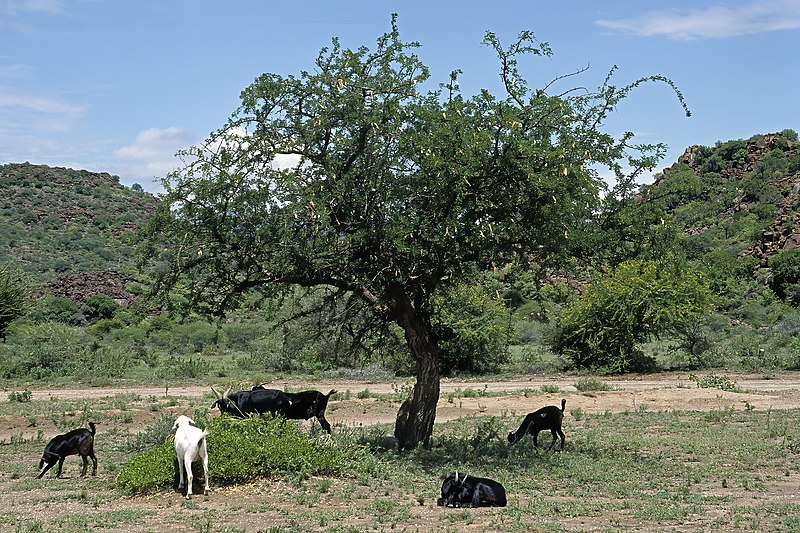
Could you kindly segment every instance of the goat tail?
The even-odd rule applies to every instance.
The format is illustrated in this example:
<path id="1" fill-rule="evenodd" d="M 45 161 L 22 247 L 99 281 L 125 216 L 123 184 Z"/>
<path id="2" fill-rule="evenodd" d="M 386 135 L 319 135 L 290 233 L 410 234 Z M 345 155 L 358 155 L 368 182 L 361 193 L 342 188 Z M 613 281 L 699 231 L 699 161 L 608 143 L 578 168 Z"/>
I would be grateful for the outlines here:
<path id="1" fill-rule="evenodd" d="M 209 433 L 207 429 L 204 429 L 200 435 L 197 441 L 197 444 L 200 445 L 205 439 Z"/>
<path id="2" fill-rule="evenodd" d="M 562 399 L 561 404 L 561 412 L 563 413 L 565 409 L 566 399 Z"/>
<path id="3" fill-rule="evenodd" d="M 91 420 L 88 424 L 90 428 L 90 432 L 92 436 L 94 436 L 96 432 L 96 428 L 94 422 L 91 422 Z"/>
<path id="4" fill-rule="evenodd" d="M 331 389 L 327 395 L 326 395 L 329 399 L 334 393 L 335 395 L 338 391 L 335 389 Z"/>

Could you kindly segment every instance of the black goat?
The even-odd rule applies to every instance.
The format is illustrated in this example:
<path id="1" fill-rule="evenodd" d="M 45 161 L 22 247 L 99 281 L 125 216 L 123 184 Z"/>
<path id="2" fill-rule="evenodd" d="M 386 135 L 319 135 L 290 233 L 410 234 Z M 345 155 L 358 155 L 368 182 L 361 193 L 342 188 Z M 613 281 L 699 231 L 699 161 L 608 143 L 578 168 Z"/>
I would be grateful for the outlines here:
<path id="1" fill-rule="evenodd" d="M 311 390 L 294 393 L 282 392 L 289 399 L 289 405 L 281 415 L 288 419 L 307 420 L 313 417 L 317 419 L 324 430 L 331 434 L 331 426 L 325 417 L 325 413 L 330 397 L 338 391 L 331 389 L 327 395 L 315 390 Z M 277 392 L 281 392 L 274 389 L 266 389 L 261 385 L 255 385 L 252 390 L 269 390 Z"/>
<path id="2" fill-rule="evenodd" d="M 507 505 L 506 493 L 503 485 L 496 481 L 486 478 L 472 477 L 465 474 L 460 479 L 457 471 L 448 476 L 443 483 L 441 491 L 442 497 L 437 500 L 437 506 L 454 507 L 503 507 Z"/>
<path id="3" fill-rule="evenodd" d="M 552 449 L 555 444 L 558 437 L 560 437 L 562 451 L 564 447 L 565 438 L 562 427 L 566 399 L 562 399 L 560 409 L 556 406 L 547 406 L 527 415 L 517 431 L 509 433 L 508 438 L 509 442 L 513 444 L 520 440 L 527 432 L 532 434 L 534 447 L 538 446 L 537 438 L 540 431 L 546 430 L 550 430 L 552 435 L 552 442 L 548 449 Z"/>
<path id="4" fill-rule="evenodd" d="M 91 458 L 93 462 L 92 476 L 96 476 L 97 466 L 97 460 L 93 450 L 94 436 L 96 432 L 95 423 L 89 422 L 90 431 L 84 428 L 75 429 L 65 434 L 54 436 L 45 447 L 39 466 L 40 472 L 36 478 L 42 478 L 48 470 L 58 463 L 57 478 L 61 476 L 63 463 L 66 457 L 70 455 L 80 455 L 83 462 L 81 477 L 86 475 L 88 464 L 87 456 Z"/>
<path id="5" fill-rule="evenodd" d="M 211 408 L 218 407 L 221 413 L 225 413 L 242 418 L 252 414 L 270 413 L 274 416 L 282 415 L 289 407 L 289 400 L 282 391 L 267 389 L 260 389 L 249 391 L 241 391 L 230 394 L 229 389 L 221 395 L 212 385 L 211 389 L 217 397 Z"/>
<path id="6" fill-rule="evenodd" d="M 296 393 L 289 393 L 275 389 L 267 389 L 260 385 L 256 385 L 249 391 L 241 391 L 230 395 L 228 390 L 222 395 L 212 387 L 217 399 L 211 407 L 218 407 L 221 413 L 227 413 L 233 416 L 244 417 L 251 413 L 259 414 L 266 413 L 290 419 L 308 419 L 315 416 L 325 431 L 331 433 L 331 426 L 325 418 L 325 412 L 330 396 L 337 392 L 333 389 L 326 395 L 316 391 L 307 391 Z"/>

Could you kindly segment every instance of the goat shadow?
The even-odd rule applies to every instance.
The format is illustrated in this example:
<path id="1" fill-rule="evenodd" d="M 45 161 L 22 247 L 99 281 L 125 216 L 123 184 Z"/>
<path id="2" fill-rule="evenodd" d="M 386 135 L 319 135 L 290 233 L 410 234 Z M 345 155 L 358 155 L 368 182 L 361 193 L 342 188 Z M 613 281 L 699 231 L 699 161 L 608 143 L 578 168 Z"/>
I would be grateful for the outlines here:
<path id="1" fill-rule="evenodd" d="M 193 476 L 192 489 L 193 495 L 203 495 L 205 487 L 204 480 L 204 473 L 202 463 L 200 460 L 192 462 L 192 472 Z M 180 492 L 181 494 L 185 494 L 186 488 L 179 490 L 178 486 L 180 479 L 179 467 L 177 457 L 173 457 L 173 474 L 174 474 L 172 487 L 174 492 Z"/>

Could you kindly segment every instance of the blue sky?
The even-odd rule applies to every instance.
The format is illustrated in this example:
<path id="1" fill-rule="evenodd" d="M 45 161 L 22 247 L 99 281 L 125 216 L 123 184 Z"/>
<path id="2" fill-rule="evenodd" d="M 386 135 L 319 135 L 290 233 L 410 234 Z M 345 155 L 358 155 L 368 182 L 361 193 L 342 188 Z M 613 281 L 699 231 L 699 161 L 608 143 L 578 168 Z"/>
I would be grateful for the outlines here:
<path id="1" fill-rule="evenodd" d="M 560 86 L 597 87 L 616 64 L 615 84 L 623 85 L 643 76 L 659 73 L 676 81 L 694 115 L 687 119 L 667 86 L 649 85 L 638 90 L 611 116 L 606 129 L 615 134 L 633 130 L 639 142 L 665 142 L 671 149 L 659 168 L 671 165 L 687 146 L 741 138 L 790 128 L 800 132 L 800 0 L 577 1 L 572 2 L 440 0 L 391 2 L 378 0 L 281 2 L 262 0 L 0 0 L 0 163 L 23 161 L 119 174 L 122 184 L 138 183 L 154 193 L 160 190 L 157 180 L 178 165 L 174 152 L 199 142 L 224 123 L 237 106 L 240 91 L 265 71 L 286 75 L 312 69 L 319 50 L 337 35 L 344 47 L 373 46 L 377 37 L 390 29 L 391 13 L 396 12 L 402 39 L 420 42 L 419 57 L 431 68 L 433 81 L 446 81 L 451 70 L 462 69 L 461 91 L 468 96 L 485 87 L 498 92 L 498 66 L 492 51 L 479 43 L 488 29 L 508 43 L 522 30 L 531 30 L 555 51 L 552 59 L 532 58 L 520 66 L 532 87 L 544 86 L 555 77 L 588 67 L 588 71 Z"/>

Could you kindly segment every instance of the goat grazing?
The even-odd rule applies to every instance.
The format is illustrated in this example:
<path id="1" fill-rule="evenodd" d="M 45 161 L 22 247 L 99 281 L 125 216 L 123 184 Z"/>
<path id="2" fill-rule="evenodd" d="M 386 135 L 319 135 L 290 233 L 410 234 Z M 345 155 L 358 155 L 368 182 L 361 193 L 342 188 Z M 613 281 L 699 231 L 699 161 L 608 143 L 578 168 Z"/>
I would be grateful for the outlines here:
<path id="1" fill-rule="evenodd" d="M 243 417 L 251 413 L 259 414 L 268 412 L 275 416 L 279 416 L 289 419 L 299 419 L 306 420 L 315 417 L 326 432 L 331 433 L 331 426 L 325 418 L 325 412 L 330 396 L 336 393 L 336 390 L 332 390 L 326 395 L 318 391 L 312 390 L 295 393 L 286 392 L 275 389 L 267 389 L 260 385 L 256 385 L 249 391 L 242 391 L 231 394 L 227 390 L 223 395 L 211 387 L 217 398 L 212 407 L 218 407 L 221 413 L 226 413 L 239 417 Z"/>
<path id="2" fill-rule="evenodd" d="M 230 389 L 221 394 L 212 386 L 211 388 L 217 398 L 210 408 L 218 407 L 221 413 L 242 418 L 250 414 L 258 414 L 269 413 L 274 416 L 281 415 L 289 408 L 289 400 L 283 392 L 278 390 L 261 388 L 249 391 L 230 393 Z"/>
<path id="3" fill-rule="evenodd" d="M 457 471 L 448 476 L 443 483 L 441 491 L 442 497 L 436 501 L 438 506 L 453 507 L 503 507 L 507 505 L 506 493 L 503 485 L 496 481 L 487 478 L 471 477 L 466 474 L 460 479 Z"/>
<path id="4" fill-rule="evenodd" d="M 520 440 L 527 433 L 532 434 L 534 447 L 538 446 L 537 438 L 540 431 L 550 430 L 552 435 L 552 442 L 548 449 L 552 449 L 555 444 L 558 437 L 560 437 L 562 451 L 564 447 L 565 438 L 562 427 L 566 399 L 562 399 L 560 409 L 556 406 L 547 406 L 527 415 L 517 431 L 509 433 L 508 438 L 509 442 L 513 444 Z"/>
<path id="5" fill-rule="evenodd" d="M 178 462 L 179 476 L 179 482 L 178 489 L 181 490 L 186 482 L 186 500 L 191 499 L 193 478 L 192 469 L 192 464 L 197 458 L 201 459 L 203 464 L 205 485 L 204 494 L 208 494 L 209 488 L 208 456 L 206 442 L 207 431 L 196 427 L 194 421 L 185 415 L 180 415 L 173 425 L 173 430 L 177 430 L 174 439 L 174 445 Z"/>
<path id="6" fill-rule="evenodd" d="M 311 390 L 294 393 L 287 392 L 283 392 L 289 401 L 289 405 L 281 415 L 288 419 L 301 420 L 307 420 L 313 417 L 317 419 L 322 427 L 326 432 L 331 433 L 331 426 L 325 417 L 325 413 L 330 397 L 338 391 L 331 389 L 327 395 L 315 390 Z M 261 385 L 256 385 L 252 390 L 275 390 L 273 389 L 266 389 Z"/>
<path id="7" fill-rule="evenodd" d="M 83 462 L 81 477 L 85 477 L 88 466 L 88 457 L 92 458 L 93 464 L 92 476 L 96 476 L 97 466 L 97 460 L 93 448 L 94 438 L 96 431 L 94 422 L 89 422 L 90 429 L 81 428 L 53 437 L 46 446 L 39 464 L 40 471 L 36 479 L 42 478 L 48 470 L 58 463 L 57 478 L 61 477 L 63 462 L 68 455 L 79 455 Z"/>

